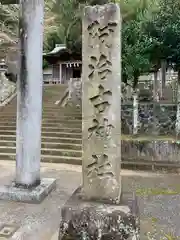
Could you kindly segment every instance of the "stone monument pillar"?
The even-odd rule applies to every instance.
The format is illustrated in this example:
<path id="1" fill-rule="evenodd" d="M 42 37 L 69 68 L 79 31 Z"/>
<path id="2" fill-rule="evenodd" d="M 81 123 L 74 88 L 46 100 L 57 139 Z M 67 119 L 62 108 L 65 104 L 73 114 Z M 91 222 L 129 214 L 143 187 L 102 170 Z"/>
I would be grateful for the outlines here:
<path id="1" fill-rule="evenodd" d="M 16 173 L 15 182 L 9 186 L 0 188 L 0 199 L 8 199 L 29 202 L 40 202 L 55 186 L 55 179 L 40 179 L 41 140 L 41 126 L 42 104 L 42 86 L 43 82 L 42 71 L 43 36 L 43 26 L 44 4 L 44 0 L 33 0 L 29 1 L 25 0 L 20 0 L 20 16 L 19 23 L 20 45 L 20 54 L 17 86 L 17 120 L 16 143 Z"/>
<path id="2" fill-rule="evenodd" d="M 121 240 L 126 239 L 131 240 L 135 240 L 139 239 L 139 217 L 136 197 L 133 193 L 121 192 L 120 166 L 121 168 L 121 148 L 120 144 L 121 132 L 121 120 L 120 116 L 121 108 L 121 103 L 120 99 L 121 93 L 121 21 L 119 5 L 114 4 L 108 4 L 106 5 L 87 7 L 85 9 L 83 19 L 83 63 L 82 86 L 83 121 L 82 125 L 83 135 L 83 155 L 82 159 L 83 165 L 83 186 L 75 191 L 75 192 L 62 209 L 62 220 L 60 225 L 59 240 L 66 240 L 70 239 L 77 240 L 83 239 L 104 240 L 116 239 Z"/>
<path id="3" fill-rule="evenodd" d="M 121 54 L 121 45 L 120 38 L 121 24 L 120 11 L 116 5 L 108 5 L 101 7 L 86 7 L 83 22 L 83 70 L 82 79 L 83 83 L 82 92 L 82 103 L 83 123 L 82 127 L 83 137 L 83 156 L 82 160 L 83 166 L 83 188 L 85 196 L 89 199 L 104 200 L 115 202 L 119 202 L 121 191 L 120 173 L 121 151 L 121 116 L 121 101 L 120 97 L 121 91 L 121 62 L 120 58 Z"/>

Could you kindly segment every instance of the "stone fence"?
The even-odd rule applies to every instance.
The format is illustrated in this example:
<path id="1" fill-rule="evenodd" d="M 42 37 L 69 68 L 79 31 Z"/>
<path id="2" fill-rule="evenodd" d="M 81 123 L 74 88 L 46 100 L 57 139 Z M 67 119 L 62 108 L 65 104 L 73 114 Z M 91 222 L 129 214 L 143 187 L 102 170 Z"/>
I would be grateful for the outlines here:
<path id="1" fill-rule="evenodd" d="M 173 135 L 175 134 L 175 130 L 176 112 L 177 108 L 176 104 L 163 104 L 143 103 L 139 103 L 138 110 L 138 134 L 141 135 Z M 121 110 L 122 126 L 122 133 L 125 134 L 132 134 L 133 130 L 133 104 L 134 103 L 131 102 L 127 103 L 123 103 L 122 106 Z"/>
<path id="2" fill-rule="evenodd" d="M 137 134 L 142 135 L 175 135 L 175 129 L 176 115 L 177 107 L 175 103 L 158 103 L 154 104 L 151 102 L 140 102 L 138 105 L 138 130 Z M 81 106 L 81 79 L 76 79 L 72 78 L 69 82 L 68 88 L 59 102 L 63 106 L 75 104 L 77 106 Z M 129 101 L 123 102 L 122 100 L 121 111 L 121 118 L 122 122 L 121 126 L 122 130 L 122 134 L 128 135 L 133 133 L 133 102 Z"/>
<path id="3" fill-rule="evenodd" d="M 157 166 L 162 167 L 171 167 L 175 168 L 180 167 L 180 144 L 176 141 L 173 140 L 173 135 L 175 136 L 175 128 L 177 105 L 175 104 L 155 103 L 157 104 L 149 103 L 142 103 L 142 102 L 138 104 L 138 130 L 137 135 L 144 136 L 144 140 L 132 136 L 133 130 L 133 101 L 126 102 L 121 102 L 121 126 L 123 135 L 130 135 L 129 138 L 125 136 L 122 141 L 121 147 L 122 153 L 122 161 L 123 165 L 129 168 L 130 165 L 145 168 L 143 167 L 153 168 Z M 77 100 L 81 102 L 81 81 L 77 79 L 72 80 L 70 82 L 64 98 L 67 100 L 65 105 L 70 103 L 77 102 Z M 167 136 L 172 136 L 168 141 Z"/>

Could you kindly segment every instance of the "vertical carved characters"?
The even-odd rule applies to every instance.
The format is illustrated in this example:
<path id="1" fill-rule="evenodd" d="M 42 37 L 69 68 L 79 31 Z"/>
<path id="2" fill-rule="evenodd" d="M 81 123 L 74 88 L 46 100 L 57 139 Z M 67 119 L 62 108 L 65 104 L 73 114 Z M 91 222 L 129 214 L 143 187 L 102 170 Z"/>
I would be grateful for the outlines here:
<path id="1" fill-rule="evenodd" d="M 88 130 L 89 134 L 88 139 L 95 133 L 96 136 L 99 137 L 108 137 L 111 133 L 111 129 L 115 127 L 111 124 L 108 124 L 108 119 L 103 117 L 104 116 L 98 116 L 100 113 L 104 113 L 108 108 L 110 105 L 109 98 L 111 98 L 112 94 L 112 92 L 108 90 L 105 91 L 103 86 L 100 83 L 99 88 L 99 93 L 95 96 L 91 98 L 90 99 L 91 102 L 95 110 L 96 115 L 97 114 L 98 121 L 97 119 L 93 119 L 93 123 L 92 126 Z"/>
<path id="2" fill-rule="evenodd" d="M 89 76 L 89 80 L 94 80 L 94 81 L 99 79 L 103 80 L 107 78 L 107 75 L 112 73 L 111 68 L 112 64 L 111 63 L 104 54 L 101 54 L 101 55 L 98 60 L 97 57 L 93 56 L 91 56 L 90 61 L 89 68 L 90 72 L 88 78 Z"/>
<path id="3" fill-rule="evenodd" d="M 114 174 L 111 170 L 111 164 L 108 160 L 108 156 L 105 154 L 101 154 L 99 155 L 92 155 L 93 162 L 87 166 L 88 172 L 88 176 L 92 177 L 94 175 L 96 177 L 113 177 L 114 175 Z"/>
<path id="4" fill-rule="evenodd" d="M 90 56 L 89 70 L 90 72 L 88 76 L 90 82 L 91 81 L 100 82 L 101 80 L 106 81 L 108 76 L 112 74 L 112 69 L 111 71 L 112 64 L 107 55 L 105 49 L 111 49 L 111 43 L 112 33 L 114 33 L 114 28 L 118 25 L 114 22 L 108 22 L 108 25 L 102 26 L 97 20 L 93 22 L 88 26 L 89 37 L 90 39 L 90 47 L 93 48 L 93 46 L 97 44 L 101 49 L 101 51 L 98 57 L 95 55 Z M 102 141 L 111 135 L 111 130 L 115 127 L 111 124 L 108 124 L 108 119 L 103 117 L 102 114 L 105 114 L 105 111 L 109 108 L 110 104 L 110 100 L 112 96 L 112 92 L 109 90 L 105 90 L 103 85 L 99 83 L 98 89 L 99 93 L 95 96 L 89 99 L 93 105 L 96 116 L 97 117 L 93 119 L 92 126 L 88 128 L 88 134 L 89 132 L 88 139 L 90 139 L 94 134 L 94 136 L 102 139 Z M 91 157 L 97 161 L 87 166 L 92 166 L 91 173 L 94 171 L 97 172 L 97 176 L 99 176 L 99 171 L 101 168 L 101 177 L 112 177 L 114 174 L 105 174 L 108 172 L 103 171 L 104 167 L 111 166 L 107 155 L 104 154 L 99 157 L 98 158 L 96 154 Z M 98 163 L 101 159 L 101 164 L 99 165 Z"/>
<path id="5" fill-rule="evenodd" d="M 98 81 L 99 79 L 103 80 L 107 78 L 107 75 L 112 73 L 111 68 L 112 64 L 107 58 L 104 54 L 101 54 L 98 60 L 96 56 L 92 56 L 91 55 L 90 60 L 89 68 L 90 72 L 88 76 L 90 81 L 91 80 Z"/>
<path id="6" fill-rule="evenodd" d="M 92 48 L 97 44 L 101 43 L 105 45 L 103 46 L 109 48 L 113 45 L 111 43 L 112 41 L 112 32 L 113 34 L 115 29 L 117 25 L 117 23 L 115 22 L 111 22 L 111 21 L 106 24 L 108 25 L 101 25 L 97 20 L 93 22 L 88 26 L 88 30 L 90 38 L 90 47 Z"/>
<path id="7" fill-rule="evenodd" d="M 120 96 L 119 92 L 120 88 L 120 63 L 120 14 L 118 6 L 114 4 L 109 4 L 100 6 L 88 7 L 85 11 L 83 26 L 83 102 L 83 149 L 83 161 L 84 177 L 83 182 L 85 194 L 91 198 L 106 199 L 112 202 L 118 200 L 120 193 L 119 179 L 120 159 L 116 160 L 120 157 L 120 136 L 118 136 L 120 129 Z"/>
<path id="8" fill-rule="evenodd" d="M 111 134 L 111 130 L 115 127 L 111 124 L 108 124 L 108 119 L 104 118 L 103 121 L 98 121 L 97 119 L 93 119 L 93 126 L 88 129 L 88 134 L 89 132 L 88 139 L 94 134 L 98 137 L 100 137 L 106 139 L 106 137 L 110 136 Z"/>
<path id="9" fill-rule="evenodd" d="M 103 86 L 100 84 L 98 88 L 99 88 L 99 93 L 93 97 L 92 97 L 89 99 L 91 102 L 95 110 L 96 115 L 97 114 L 105 112 L 105 111 L 110 105 L 109 100 L 110 102 L 110 97 L 112 96 L 112 92 L 108 90 L 105 91 Z"/>

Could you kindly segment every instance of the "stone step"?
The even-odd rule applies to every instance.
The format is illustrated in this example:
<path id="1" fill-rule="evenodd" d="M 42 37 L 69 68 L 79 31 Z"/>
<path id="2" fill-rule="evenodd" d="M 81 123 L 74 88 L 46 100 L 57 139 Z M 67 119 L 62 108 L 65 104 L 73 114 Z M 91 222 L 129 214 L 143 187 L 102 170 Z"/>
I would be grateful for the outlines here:
<path id="1" fill-rule="evenodd" d="M 55 127 L 61 129 L 59 128 L 70 129 L 82 129 L 82 124 L 64 124 L 59 122 L 53 123 L 55 122 L 42 122 L 42 126 L 43 128 L 48 127 Z M 3 126 L 16 126 L 16 122 L 14 121 L 8 120 L 10 121 L 1 121 L 1 118 L 0 120 L 0 125 Z"/>
<path id="2" fill-rule="evenodd" d="M 66 149 L 47 148 L 41 148 L 41 154 L 43 155 L 60 156 L 78 157 L 82 157 L 82 151 L 78 150 Z M 11 153 L 16 153 L 16 147 L 2 146 L 0 146 L 0 153 L 5 153 L 3 154 L 8 153 L 6 154 Z"/>
<path id="3" fill-rule="evenodd" d="M 50 104 L 52 105 L 43 104 L 42 106 L 42 110 L 43 109 L 47 111 L 51 111 L 55 109 L 61 110 L 60 109 L 65 112 L 70 112 L 68 111 L 76 113 L 82 112 L 82 109 L 81 108 L 69 107 L 63 107 L 54 103 Z M 11 105 L 7 105 L 3 107 L 0 107 L 0 111 L 4 111 L 5 109 L 7 110 L 16 111 L 17 106 L 15 105 L 17 104 L 9 104 Z"/>
<path id="4" fill-rule="evenodd" d="M 77 165 L 81 165 L 82 163 L 82 161 L 81 157 L 77 157 L 61 156 L 44 155 L 41 155 L 41 162 L 57 163 L 61 163 Z M 6 161 L 16 160 L 16 154 L 14 153 L 0 153 L 0 160 L 4 160 L 4 161 L 8 160 Z"/>
<path id="5" fill-rule="evenodd" d="M 62 111 L 64 110 L 56 108 L 52 109 L 52 108 L 48 110 L 46 110 L 46 109 L 41 112 L 44 114 L 57 114 L 59 117 L 59 115 L 72 116 L 82 116 L 82 113 L 80 112 Z M 3 109 L 5 110 L 1 110 L 0 112 L 1 116 L 2 114 L 6 114 L 8 116 L 12 116 L 16 114 L 16 112 L 13 108 L 13 110 L 9 109 Z"/>
<path id="6" fill-rule="evenodd" d="M 77 111 L 73 109 L 68 109 L 60 107 L 57 107 L 57 105 L 52 105 L 52 106 L 48 108 L 44 106 L 42 107 L 42 111 L 47 112 L 53 112 L 55 110 L 59 112 L 76 114 L 80 114 L 83 112 L 80 110 Z M 0 109 L 0 113 L 2 112 L 15 113 L 16 111 L 16 107 L 14 106 L 10 108 L 11 107 L 6 106 L 1 108 Z"/>
<path id="7" fill-rule="evenodd" d="M 65 143 L 72 144 L 70 143 L 77 144 L 82 144 L 82 139 L 80 138 L 71 138 L 63 137 L 59 138 L 61 137 L 56 137 L 42 136 L 41 138 L 42 142 L 45 141 L 47 141 L 52 143 L 56 142 L 55 143 L 59 142 L 57 143 Z M 13 135 L 0 135 L 0 140 L 12 141 L 16 141 L 16 136 L 15 134 Z"/>
<path id="8" fill-rule="evenodd" d="M 53 142 L 47 142 L 43 141 L 45 142 L 41 142 L 41 147 L 44 148 L 48 148 L 63 149 L 80 150 L 81 152 L 82 146 L 80 142 L 79 144 L 73 143 L 69 143 Z M 16 147 L 16 141 L 14 140 L 10 141 L 12 140 L 0 140 L 0 146 L 9 147 Z"/>
<path id="9" fill-rule="evenodd" d="M 81 120 L 79 119 L 71 119 L 71 117 L 66 118 L 68 119 L 62 117 L 62 118 L 54 116 L 50 116 L 48 117 L 43 117 L 42 120 L 45 121 L 51 122 L 54 121 L 63 122 L 68 123 L 66 122 L 71 123 L 73 124 L 74 122 L 75 124 L 77 123 L 81 123 Z M 7 120 L 11 119 L 9 120 L 14 120 L 15 122 L 16 118 L 15 116 L 10 117 L 4 116 L 2 116 L 0 114 L 0 119 L 3 120 Z"/>
<path id="10" fill-rule="evenodd" d="M 42 131 L 49 132 L 54 132 L 61 131 L 59 132 L 78 133 L 82 133 L 82 129 L 80 128 L 63 128 L 63 126 L 60 127 L 56 126 L 49 126 L 51 127 L 45 126 L 47 127 L 42 126 Z M 12 125 L 13 124 L 9 125 L 1 125 L 0 123 L 0 131 L 3 130 L 8 130 L 12 131 L 11 130 L 15 131 L 16 129 L 16 124 Z"/>
<path id="11" fill-rule="evenodd" d="M 42 115 L 42 119 L 45 120 L 54 119 L 58 119 L 60 121 L 66 121 L 75 122 L 82 121 L 82 116 L 73 116 L 69 115 L 69 116 L 64 115 L 55 113 L 53 114 L 54 113 L 50 114 Z M 16 117 L 13 113 L 12 115 L 2 114 L 4 115 L 0 114 L 0 118 L 5 120 L 10 119 L 14 119 L 12 120 L 16 119 Z"/>
<path id="12" fill-rule="evenodd" d="M 48 110 L 56 109 L 60 109 L 66 112 L 69 111 L 76 112 L 74 113 L 79 112 L 83 111 L 82 110 L 81 108 L 77 108 L 72 106 L 73 107 L 67 106 L 69 107 L 63 107 L 60 105 L 55 104 L 55 102 L 50 103 L 52 104 L 47 104 L 47 102 L 44 102 L 42 106 L 43 109 Z M 6 109 L 10 109 L 16 111 L 17 103 L 11 103 L 8 105 L 0 107 L 0 110 Z"/>
<path id="13" fill-rule="evenodd" d="M 43 131 L 42 134 L 42 136 L 52 137 L 53 136 L 60 137 L 73 138 L 77 138 L 81 139 L 82 135 L 81 133 L 65 132 L 49 132 Z M 11 130 L 0 130 L 0 135 L 11 135 L 16 134 L 16 131 L 14 130 L 15 131 Z"/>
<path id="14" fill-rule="evenodd" d="M 59 122 L 58 120 L 53 122 L 54 121 L 44 121 L 43 119 L 42 124 L 42 126 L 50 126 L 48 127 L 53 126 L 59 127 L 70 128 L 78 128 L 82 129 L 82 123 L 72 123 L 74 124 L 67 122 L 69 121 L 63 122 Z M 0 120 L 0 125 L 10 125 L 15 124 L 15 120 L 12 121 L 11 119 L 5 121 L 1 121 L 1 118 Z"/>

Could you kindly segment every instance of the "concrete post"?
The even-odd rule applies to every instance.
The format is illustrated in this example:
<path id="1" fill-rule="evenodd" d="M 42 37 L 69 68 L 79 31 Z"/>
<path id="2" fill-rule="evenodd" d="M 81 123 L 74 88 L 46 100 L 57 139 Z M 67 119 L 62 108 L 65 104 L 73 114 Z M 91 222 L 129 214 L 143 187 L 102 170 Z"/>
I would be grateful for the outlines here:
<path id="1" fill-rule="evenodd" d="M 44 0 L 20 0 L 20 47 L 21 51 L 20 60 L 20 69 L 17 87 L 17 121 L 16 156 L 16 180 L 15 178 L 16 185 L 29 186 L 37 186 L 40 182 L 40 167 L 41 145 L 41 128 L 42 106 L 42 85 L 43 81 L 42 66 L 43 38 L 43 16 Z"/>

